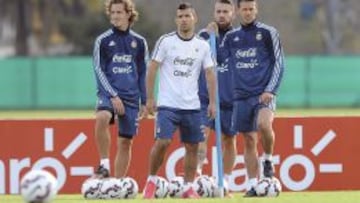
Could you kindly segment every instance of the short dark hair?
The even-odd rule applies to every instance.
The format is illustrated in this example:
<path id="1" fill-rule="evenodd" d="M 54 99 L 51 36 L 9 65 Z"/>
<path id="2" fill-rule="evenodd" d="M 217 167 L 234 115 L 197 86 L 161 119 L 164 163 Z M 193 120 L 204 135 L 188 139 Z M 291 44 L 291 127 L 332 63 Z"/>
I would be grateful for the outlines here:
<path id="1" fill-rule="evenodd" d="M 180 10 L 193 9 L 193 6 L 188 2 L 183 2 L 179 4 L 177 9 Z"/>
<path id="2" fill-rule="evenodd" d="M 233 5 L 233 0 L 216 0 L 216 3 L 220 3 L 225 4 Z"/>
<path id="3" fill-rule="evenodd" d="M 237 0 L 237 6 L 239 6 L 241 2 L 256 2 L 256 0 Z"/>

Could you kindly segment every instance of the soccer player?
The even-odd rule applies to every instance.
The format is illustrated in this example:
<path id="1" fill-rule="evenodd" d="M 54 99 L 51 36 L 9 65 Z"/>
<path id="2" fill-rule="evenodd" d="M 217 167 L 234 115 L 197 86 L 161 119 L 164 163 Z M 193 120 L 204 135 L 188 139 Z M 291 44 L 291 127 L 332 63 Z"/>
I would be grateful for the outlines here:
<path id="1" fill-rule="evenodd" d="M 141 36 L 130 29 L 137 19 L 138 15 L 132 0 L 109 0 L 106 7 L 112 27 L 97 38 L 95 44 L 93 55 L 93 63 L 97 85 L 97 98 L 95 132 L 95 136 L 98 150 L 101 160 L 98 168 L 95 173 L 95 177 L 109 177 L 110 173 L 110 163 L 109 159 L 110 141 L 110 133 L 109 128 L 114 122 L 116 116 L 118 120 L 118 128 L 117 151 L 115 161 L 115 177 L 122 177 L 126 175 L 131 158 L 132 139 L 137 132 L 138 122 L 139 118 L 146 116 L 146 110 L 145 106 L 146 102 L 145 82 L 146 68 L 146 62 L 148 51 L 146 40 Z"/>
<path id="2" fill-rule="evenodd" d="M 258 141 L 257 132 L 262 135 L 262 146 L 264 151 L 263 174 L 266 177 L 271 177 L 275 174 L 272 162 L 272 157 L 274 145 L 274 132 L 272 126 L 276 104 L 276 96 L 282 77 L 284 69 L 284 62 L 283 49 L 281 45 L 278 32 L 275 28 L 257 21 L 258 8 L 256 0 L 237 0 L 237 11 L 241 18 L 241 26 L 226 34 L 219 52 L 223 58 L 229 57 L 229 66 L 232 70 L 233 75 L 234 101 L 234 105 L 232 121 L 232 127 L 236 132 L 240 132 L 244 134 L 245 144 L 244 154 L 246 167 L 249 179 L 247 191 L 244 197 L 251 197 L 256 196 L 256 192 L 254 188 L 257 184 L 257 176 L 259 168 L 258 162 L 257 141 Z"/>
<path id="3" fill-rule="evenodd" d="M 183 198 L 198 198 L 198 195 L 192 186 L 196 172 L 197 160 L 198 143 L 205 139 L 201 130 L 201 123 L 200 102 L 198 94 L 198 82 L 200 71 L 204 67 L 208 86 L 209 98 L 208 114 L 211 118 L 215 118 L 215 75 L 213 71 L 214 61 L 211 56 L 211 52 L 210 47 L 207 42 L 197 36 L 194 32 L 197 16 L 194 9 L 190 3 L 182 3 L 177 7 L 175 20 L 177 27 L 177 31 L 162 36 L 157 42 L 148 69 L 146 84 L 147 90 L 147 106 L 149 114 L 153 114 L 157 107 L 156 126 L 155 125 L 156 134 L 156 139 L 151 151 L 150 158 L 150 165 L 149 174 L 144 191 L 144 199 L 154 198 L 156 186 L 156 175 L 164 159 L 165 154 L 168 147 L 171 142 L 175 130 L 179 128 L 181 141 L 185 146 L 184 169 L 184 175 L 185 184 Z M 158 69 L 159 71 L 159 93 L 156 107 L 153 94 L 155 76 Z"/>
<path id="4" fill-rule="evenodd" d="M 236 133 L 231 130 L 232 104 L 233 100 L 232 83 L 232 76 L 229 70 L 228 64 L 224 63 L 222 64 L 218 64 L 217 68 L 217 78 L 219 91 L 220 109 L 220 116 L 222 135 L 224 171 L 224 185 L 227 192 L 228 187 L 228 177 L 232 172 L 236 155 Z M 218 0 L 215 2 L 214 15 L 214 22 L 209 23 L 207 27 L 200 31 L 199 35 L 206 40 L 209 40 L 211 31 L 217 33 L 216 44 L 217 50 L 226 33 L 232 29 L 232 22 L 235 17 L 235 9 L 232 0 Z M 199 85 L 199 95 L 201 103 L 202 115 L 202 123 L 205 127 L 205 141 L 199 144 L 197 173 L 202 175 L 202 169 L 203 165 L 206 161 L 207 147 L 207 141 L 210 129 L 215 129 L 214 120 L 209 120 L 207 114 L 207 107 L 209 103 L 208 95 L 204 71 L 202 71 L 200 76 Z M 220 59 L 217 61 L 225 61 L 225 59 Z"/>

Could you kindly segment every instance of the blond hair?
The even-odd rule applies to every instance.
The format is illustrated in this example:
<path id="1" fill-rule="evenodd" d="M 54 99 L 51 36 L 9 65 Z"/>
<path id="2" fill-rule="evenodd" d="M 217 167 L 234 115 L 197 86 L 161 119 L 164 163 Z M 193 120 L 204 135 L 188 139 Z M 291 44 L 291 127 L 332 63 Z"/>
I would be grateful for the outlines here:
<path id="1" fill-rule="evenodd" d="M 105 0 L 105 11 L 108 16 L 110 16 L 111 10 L 111 6 L 114 4 L 124 4 L 125 11 L 130 14 L 129 23 L 131 25 L 133 25 L 138 19 L 139 14 L 135 7 L 135 4 L 131 1 L 133 0 Z"/>

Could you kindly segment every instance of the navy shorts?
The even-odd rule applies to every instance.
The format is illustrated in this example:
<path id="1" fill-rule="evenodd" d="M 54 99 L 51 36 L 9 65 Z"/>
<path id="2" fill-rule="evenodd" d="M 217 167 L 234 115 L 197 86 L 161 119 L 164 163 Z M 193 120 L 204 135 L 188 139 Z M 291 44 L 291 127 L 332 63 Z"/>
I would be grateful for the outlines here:
<path id="1" fill-rule="evenodd" d="M 118 131 L 119 135 L 124 136 L 128 138 L 130 138 L 136 135 L 138 130 L 138 122 L 137 118 L 138 118 L 139 109 L 134 107 L 133 105 L 129 105 L 125 102 L 123 101 L 124 106 L 125 110 L 125 114 L 123 115 L 117 115 L 118 123 Z M 109 111 L 112 115 L 111 119 L 110 124 L 113 124 L 115 120 L 115 116 L 112 104 L 110 98 L 102 96 L 99 96 L 98 99 L 96 107 L 97 110 L 105 110 Z"/>
<path id="2" fill-rule="evenodd" d="M 172 139 L 173 135 L 177 128 L 179 128 L 181 141 L 185 143 L 198 143 L 204 141 L 204 136 L 202 132 L 201 121 L 201 110 L 183 110 L 165 107 L 159 107 L 158 112 L 156 116 L 155 135 L 156 138 L 165 139 Z"/>
<path id="3" fill-rule="evenodd" d="M 221 130 L 223 134 L 227 135 L 232 136 L 236 135 L 236 132 L 234 132 L 231 126 L 231 122 L 232 118 L 233 108 L 229 107 L 221 107 L 220 110 L 220 120 Z M 202 118 L 202 123 L 201 123 L 203 126 L 211 128 L 213 130 L 215 130 L 215 120 L 213 119 L 209 119 L 207 112 L 208 111 L 207 106 L 202 104 L 201 113 Z"/>
<path id="4" fill-rule="evenodd" d="M 276 100 L 275 96 L 271 103 L 267 105 L 259 103 L 259 96 L 254 96 L 256 97 L 251 97 L 246 99 L 234 101 L 234 106 L 232 120 L 232 130 L 235 132 L 250 132 L 257 131 L 258 127 L 257 126 L 257 119 L 258 113 L 261 108 L 268 108 L 273 111 L 275 111 L 276 107 Z"/>

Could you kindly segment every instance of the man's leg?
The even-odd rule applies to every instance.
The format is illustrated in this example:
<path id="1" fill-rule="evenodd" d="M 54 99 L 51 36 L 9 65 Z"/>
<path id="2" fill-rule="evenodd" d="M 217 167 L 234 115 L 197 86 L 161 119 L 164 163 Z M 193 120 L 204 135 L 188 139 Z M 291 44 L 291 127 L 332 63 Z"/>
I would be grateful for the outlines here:
<path id="1" fill-rule="evenodd" d="M 198 162 L 197 158 L 198 148 L 199 144 L 189 143 L 184 143 L 185 149 L 184 166 L 184 170 L 185 176 L 184 178 L 185 182 L 193 182 L 195 177 L 196 172 L 197 160 Z"/>
<path id="2" fill-rule="evenodd" d="M 202 175 L 202 173 L 203 165 L 207 163 L 207 152 L 208 144 L 207 146 L 209 134 L 210 133 L 210 129 L 207 127 L 205 127 L 204 130 L 204 136 L 205 140 L 204 141 L 199 143 L 197 157 L 198 157 L 197 166 L 197 173 L 198 175 Z"/>
<path id="3" fill-rule="evenodd" d="M 182 143 L 184 143 L 185 150 L 184 163 L 184 174 L 185 172 L 184 181 L 184 188 L 182 196 L 184 198 L 199 198 L 199 196 L 193 187 L 193 184 L 195 177 L 197 166 L 198 159 L 197 154 L 198 156 L 199 143 L 204 141 L 204 133 L 201 129 L 201 111 L 187 111 L 190 113 L 181 114 L 182 118 L 179 127 L 180 135 Z"/>
<path id="4" fill-rule="evenodd" d="M 230 175 L 232 172 L 234 166 L 236 154 L 237 153 L 236 140 L 236 136 L 224 135 L 222 136 L 223 144 L 223 156 L 224 170 L 224 174 L 226 175 Z"/>
<path id="5" fill-rule="evenodd" d="M 95 132 L 95 136 L 97 148 L 100 156 L 100 165 L 97 171 L 96 170 L 96 175 L 97 175 L 104 177 L 110 176 L 109 175 L 110 168 L 109 153 L 111 137 L 110 139 L 109 123 L 111 119 L 112 115 L 109 111 L 101 110 L 103 111 L 99 111 L 96 113 Z"/>
<path id="6" fill-rule="evenodd" d="M 156 175 L 163 162 L 167 149 L 171 142 L 171 140 L 169 139 L 157 139 L 155 142 L 154 146 L 152 148 L 150 156 L 150 166 L 149 175 Z"/>
<path id="7" fill-rule="evenodd" d="M 274 133 L 272 126 L 273 121 L 274 119 L 274 115 L 273 111 L 267 108 L 263 108 L 259 110 L 259 112 L 257 120 L 259 132 L 261 133 L 262 137 L 261 136 L 263 151 L 264 149 L 264 163 L 263 161 L 264 167 L 264 176 L 267 177 L 271 177 L 274 175 L 274 171 L 272 161 L 272 157 L 274 145 L 275 138 Z"/>
<path id="8" fill-rule="evenodd" d="M 133 142 L 131 138 L 123 137 L 118 137 L 117 148 L 117 152 L 115 160 L 115 177 L 118 178 L 125 177 L 127 173 L 129 165 L 130 165 L 131 158 L 132 152 L 132 144 Z"/>
<path id="9" fill-rule="evenodd" d="M 257 180 L 258 168 L 259 168 L 258 164 L 258 160 L 257 141 L 258 141 L 257 134 L 256 132 L 251 132 L 247 133 L 244 133 L 244 137 L 245 141 L 244 146 L 244 151 L 245 165 L 246 167 L 249 180 L 248 186 L 248 190 L 245 195 L 245 197 L 251 197 L 256 196 L 255 188 L 257 184 Z"/>
<path id="10" fill-rule="evenodd" d="M 223 159 L 224 175 L 224 193 L 226 196 L 227 197 L 232 197 L 232 196 L 229 192 L 229 176 L 231 175 L 234 165 L 237 151 L 236 140 L 236 136 L 222 134 L 223 155 Z"/>
<path id="11" fill-rule="evenodd" d="M 117 151 L 115 159 L 115 177 L 120 178 L 126 176 L 131 160 L 132 155 L 132 151 L 133 139 L 137 132 L 138 125 L 138 121 L 137 121 L 139 110 L 135 108 L 132 108 L 124 104 L 125 111 L 125 115 L 118 117 L 118 132 L 117 147 Z"/>
<path id="12" fill-rule="evenodd" d="M 155 197 L 156 183 L 156 175 L 163 162 L 166 152 L 167 149 L 171 142 L 171 139 L 163 139 L 157 138 L 152 148 L 150 155 L 150 157 L 149 176 L 145 186 L 144 191 L 143 197 L 146 199 L 150 199 Z"/>
<path id="13" fill-rule="evenodd" d="M 184 189 L 183 198 L 199 198 L 199 196 L 193 188 L 193 183 L 195 178 L 197 166 L 198 159 L 197 157 L 199 144 L 197 143 L 184 143 L 185 148 L 184 167 L 185 176 L 184 177 Z"/>

